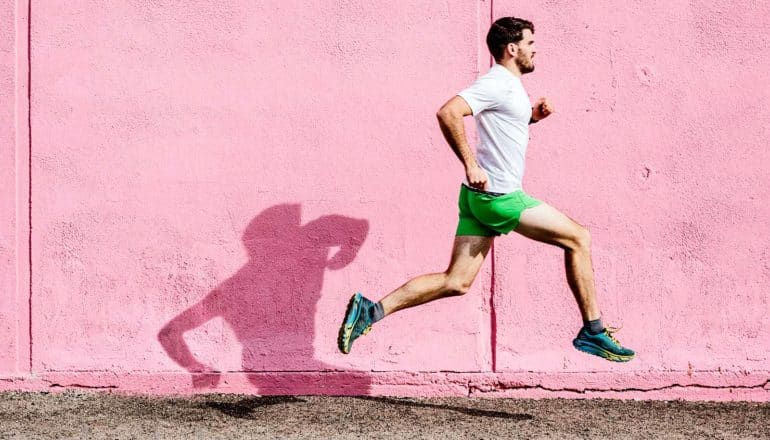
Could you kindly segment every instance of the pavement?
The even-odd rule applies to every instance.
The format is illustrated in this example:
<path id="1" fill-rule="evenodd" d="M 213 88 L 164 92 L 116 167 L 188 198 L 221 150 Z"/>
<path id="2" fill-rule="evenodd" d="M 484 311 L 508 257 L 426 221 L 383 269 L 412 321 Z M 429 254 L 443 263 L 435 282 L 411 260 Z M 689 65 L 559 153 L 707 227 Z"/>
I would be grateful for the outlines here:
<path id="1" fill-rule="evenodd" d="M 716 402 L 544 399 L 540 400 L 489 398 L 428 398 L 293 396 L 255 396 L 231 394 L 209 394 L 171 397 L 131 396 L 110 392 L 68 391 L 60 392 L 0 392 L 0 439 L 25 439 L 72 438 L 95 439 L 360 439 L 594 439 L 770 439 L 770 402 Z"/>

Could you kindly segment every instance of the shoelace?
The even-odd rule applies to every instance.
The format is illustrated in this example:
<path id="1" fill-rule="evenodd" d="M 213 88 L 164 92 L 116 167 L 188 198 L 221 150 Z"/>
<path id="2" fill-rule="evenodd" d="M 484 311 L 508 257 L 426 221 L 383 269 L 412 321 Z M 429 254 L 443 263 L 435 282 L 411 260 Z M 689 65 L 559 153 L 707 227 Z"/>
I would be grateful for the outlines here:
<path id="1" fill-rule="evenodd" d="M 605 327 L 605 332 L 610 339 L 619 346 L 622 346 L 618 340 L 613 336 L 613 333 L 615 333 L 619 331 L 622 327 L 623 326 L 619 327 Z"/>

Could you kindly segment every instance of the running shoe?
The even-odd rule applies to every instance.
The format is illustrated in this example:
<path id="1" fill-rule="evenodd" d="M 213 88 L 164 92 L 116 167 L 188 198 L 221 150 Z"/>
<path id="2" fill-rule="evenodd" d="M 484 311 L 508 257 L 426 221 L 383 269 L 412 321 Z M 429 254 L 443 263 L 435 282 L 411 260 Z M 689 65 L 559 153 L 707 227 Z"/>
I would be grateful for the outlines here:
<path id="1" fill-rule="evenodd" d="M 633 350 L 622 347 L 618 340 L 612 335 L 620 329 L 618 328 L 607 327 L 601 332 L 594 335 L 589 333 L 584 326 L 573 341 L 573 345 L 577 350 L 604 358 L 611 361 L 620 362 L 626 362 L 632 360 L 635 354 Z"/>
<path id="2" fill-rule="evenodd" d="M 370 315 L 370 310 L 375 303 L 367 299 L 360 293 L 356 293 L 351 298 L 348 305 L 343 322 L 339 330 L 338 342 L 338 346 L 341 352 L 346 354 L 350 352 L 353 341 L 359 337 L 368 333 L 372 327 L 372 323 Z"/>

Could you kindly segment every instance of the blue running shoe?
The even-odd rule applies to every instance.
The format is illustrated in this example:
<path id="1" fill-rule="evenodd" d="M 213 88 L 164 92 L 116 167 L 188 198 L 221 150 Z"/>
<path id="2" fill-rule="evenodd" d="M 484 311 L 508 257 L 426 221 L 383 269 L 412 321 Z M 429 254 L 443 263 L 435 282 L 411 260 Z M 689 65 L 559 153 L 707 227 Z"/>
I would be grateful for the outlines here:
<path id="1" fill-rule="evenodd" d="M 573 345 L 577 350 L 604 358 L 611 361 L 620 362 L 627 362 L 634 358 L 635 352 L 627 348 L 622 347 L 619 342 L 612 334 L 618 331 L 620 328 L 606 328 L 600 333 L 595 335 L 591 334 L 583 327 L 573 341 Z"/>
<path id="2" fill-rule="evenodd" d="M 338 346 L 341 352 L 347 354 L 349 353 L 354 340 L 363 335 L 365 335 L 372 329 L 372 323 L 370 315 L 370 310 L 375 303 L 367 299 L 361 293 L 357 293 L 351 297 L 348 305 L 343 322 L 339 330 L 338 342 Z"/>

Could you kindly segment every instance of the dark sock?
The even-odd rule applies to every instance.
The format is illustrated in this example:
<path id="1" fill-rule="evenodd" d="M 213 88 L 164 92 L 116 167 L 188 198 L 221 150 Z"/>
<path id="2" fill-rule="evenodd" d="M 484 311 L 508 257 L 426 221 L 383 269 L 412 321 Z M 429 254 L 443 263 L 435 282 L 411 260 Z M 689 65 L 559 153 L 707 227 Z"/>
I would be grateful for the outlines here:
<path id="1" fill-rule="evenodd" d="M 589 321 L 584 321 L 584 328 L 590 333 L 594 335 L 600 333 L 605 329 L 601 321 L 601 317 L 595 320 Z"/>
<path id="2" fill-rule="evenodd" d="M 369 314 L 372 321 L 372 323 L 374 323 L 384 318 L 384 312 L 382 304 L 378 302 L 372 306 L 369 310 Z"/>

